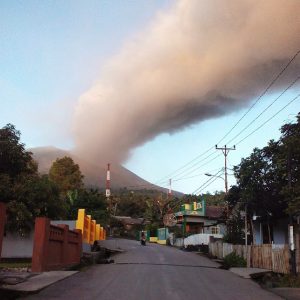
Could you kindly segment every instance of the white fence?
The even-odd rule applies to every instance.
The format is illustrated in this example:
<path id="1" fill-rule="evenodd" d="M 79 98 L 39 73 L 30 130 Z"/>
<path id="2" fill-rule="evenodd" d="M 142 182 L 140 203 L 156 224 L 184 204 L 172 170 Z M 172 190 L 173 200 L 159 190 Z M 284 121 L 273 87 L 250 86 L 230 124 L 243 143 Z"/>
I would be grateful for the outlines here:
<path id="1" fill-rule="evenodd" d="M 184 247 L 190 246 L 190 245 L 194 246 L 201 245 L 208 245 L 210 240 L 210 237 L 215 237 L 213 238 L 219 239 L 223 238 L 223 235 L 221 234 L 194 234 L 196 235 L 192 235 L 184 239 Z"/>

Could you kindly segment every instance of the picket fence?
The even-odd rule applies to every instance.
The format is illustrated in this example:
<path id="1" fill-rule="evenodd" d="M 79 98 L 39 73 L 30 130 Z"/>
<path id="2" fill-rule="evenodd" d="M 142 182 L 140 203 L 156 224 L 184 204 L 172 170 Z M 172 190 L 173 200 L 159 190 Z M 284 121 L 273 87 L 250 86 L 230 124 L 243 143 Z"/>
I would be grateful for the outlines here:
<path id="1" fill-rule="evenodd" d="M 223 260 L 225 256 L 233 252 L 242 257 L 247 261 L 247 266 L 250 267 L 260 268 L 272 270 L 274 272 L 286 274 L 290 273 L 289 256 L 289 252 L 288 245 L 276 245 L 272 244 L 254 245 L 247 246 L 243 245 L 235 245 L 227 243 L 223 243 L 222 241 L 218 241 L 209 243 L 209 251 L 210 255 L 216 257 Z"/>

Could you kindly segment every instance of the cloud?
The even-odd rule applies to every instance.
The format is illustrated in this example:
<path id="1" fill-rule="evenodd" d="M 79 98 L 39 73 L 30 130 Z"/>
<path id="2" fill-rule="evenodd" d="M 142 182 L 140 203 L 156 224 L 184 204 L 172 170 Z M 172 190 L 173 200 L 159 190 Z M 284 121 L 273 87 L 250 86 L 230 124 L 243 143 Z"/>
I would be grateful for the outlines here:
<path id="1" fill-rule="evenodd" d="M 168 11 L 160 12 L 149 26 L 126 44 L 117 55 L 111 58 L 104 67 L 102 74 L 97 83 L 81 96 L 76 107 L 74 119 L 74 128 L 76 151 L 88 158 L 92 159 L 115 162 L 124 162 L 130 154 L 131 150 L 162 133 L 172 133 L 198 122 L 219 116 L 246 106 L 257 96 L 300 46 L 300 20 L 299 16 L 300 0 L 275 0 L 271 1 L 257 0 L 212 0 L 208 1 L 190 0 L 180 0 Z M 289 73 L 287 80 L 293 78 L 296 68 Z"/>

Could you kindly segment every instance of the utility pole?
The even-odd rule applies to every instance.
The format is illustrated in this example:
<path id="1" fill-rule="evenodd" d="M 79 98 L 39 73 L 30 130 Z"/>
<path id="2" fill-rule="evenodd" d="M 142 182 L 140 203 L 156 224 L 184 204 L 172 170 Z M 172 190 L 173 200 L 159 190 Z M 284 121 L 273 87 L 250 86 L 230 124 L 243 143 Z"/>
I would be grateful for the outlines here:
<path id="1" fill-rule="evenodd" d="M 111 196 L 110 183 L 110 163 L 107 164 L 106 182 L 106 196 L 107 202 L 109 206 L 109 214 L 112 215 L 112 202 L 110 196 Z M 111 218 L 110 221 L 110 236 L 112 236 L 112 229 L 111 224 L 112 226 Z"/>
<path id="2" fill-rule="evenodd" d="M 297 274 L 296 265 L 295 245 L 294 242 L 294 233 L 293 218 L 291 212 L 289 215 L 289 237 L 290 243 L 289 241 L 290 246 L 291 262 L 291 272 L 294 276 L 295 275 Z M 292 186 L 291 159 L 291 155 L 290 146 L 288 146 L 288 157 L 287 161 L 288 177 L 288 185 L 290 193 L 292 192 Z"/>
<path id="3" fill-rule="evenodd" d="M 248 264 L 248 246 L 247 235 L 248 231 L 247 224 L 247 204 L 245 204 L 245 251 L 246 255 L 247 267 L 249 267 Z"/>
<path id="4" fill-rule="evenodd" d="M 216 144 L 215 147 L 218 150 L 222 150 L 223 154 L 224 154 L 225 162 L 225 191 L 227 195 L 228 191 L 228 183 L 227 174 L 228 176 L 227 171 L 227 157 L 230 150 L 236 150 L 236 148 L 234 144 L 233 148 L 229 148 L 225 145 L 224 147 L 218 147 Z"/>
<path id="5" fill-rule="evenodd" d="M 107 166 L 106 184 L 106 197 L 108 201 L 110 196 L 111 196 L 110 185 L 110 163 L 108 163 Z"/>
<path id="6" fill-rule="evenodd" d="M 169 179 L 169 184 L 168 195 L 169 200 L 170 199 L 172 195 L 172 179 Z"/>

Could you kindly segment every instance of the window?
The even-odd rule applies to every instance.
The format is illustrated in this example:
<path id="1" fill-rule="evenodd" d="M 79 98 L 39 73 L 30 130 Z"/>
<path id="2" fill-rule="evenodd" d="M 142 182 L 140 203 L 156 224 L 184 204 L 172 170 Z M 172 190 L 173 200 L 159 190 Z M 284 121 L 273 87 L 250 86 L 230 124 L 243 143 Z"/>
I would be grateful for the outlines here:
<path id="1" fill-rule="evenodd" d="M 211 233 L 214 234 L 219 234 L 220 232 L 220 227 L 218 226 L 215 226 L 211 227 Z"/>

